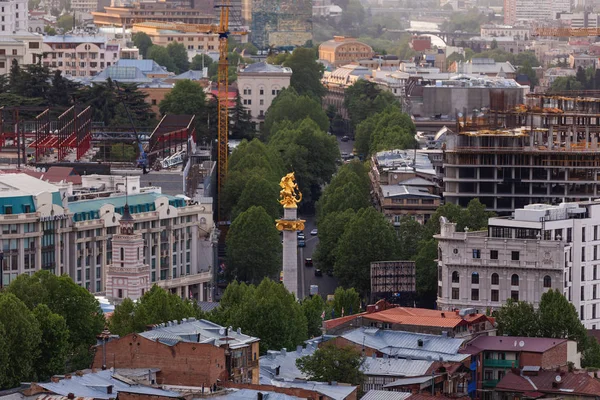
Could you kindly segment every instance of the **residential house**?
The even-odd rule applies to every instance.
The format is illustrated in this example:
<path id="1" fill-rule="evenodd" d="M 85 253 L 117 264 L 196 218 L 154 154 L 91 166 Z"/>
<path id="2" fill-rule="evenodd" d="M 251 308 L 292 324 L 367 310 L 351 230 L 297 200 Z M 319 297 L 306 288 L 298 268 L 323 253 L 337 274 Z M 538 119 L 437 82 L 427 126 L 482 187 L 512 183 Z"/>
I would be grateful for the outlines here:
<path id="1" fill-rule="evenodd" d="M 495 390 L 498 399 L 503 400 L 538 399 L 558 398 L 566 400 L 593 400 L 597 399 L 600 392 L 600 381 L 583 371 L 574 372 L 570 372 L 551 370 L 542 370 L 538 368 L 527 368 L 525 367 L 519 370 L 514 370 L 508 371 L 501 381 L 496 385 Z"/>

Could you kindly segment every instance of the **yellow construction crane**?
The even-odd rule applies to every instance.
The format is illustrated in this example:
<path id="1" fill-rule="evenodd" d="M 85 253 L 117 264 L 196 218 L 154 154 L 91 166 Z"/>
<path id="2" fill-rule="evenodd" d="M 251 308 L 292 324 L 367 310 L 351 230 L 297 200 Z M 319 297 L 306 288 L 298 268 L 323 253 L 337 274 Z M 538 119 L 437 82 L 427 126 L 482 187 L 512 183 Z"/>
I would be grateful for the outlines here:
<path id="1" fill-rule="evenodd" d="M 221 199 L 224 182 L 227 174 L 228 156 L 228 134 L 229 130 L 228 113 L 228 49 L 229 23 L 230 0 L 225 0 L 217 7 L 220 7 L 220 16 L 218 29 L 219 39 L 218 85 L 218 158 L 217 162 L 218 210 L 217 209 L 219 223 L 221 221 Z"/>
<path id="2" fill-rule="evenodd" d="M 533 30 L 532 36 L 549 37 L 579 37 L 600 36 L 600 28 L 585 28 L 563 27 L 535 27 Z"/>

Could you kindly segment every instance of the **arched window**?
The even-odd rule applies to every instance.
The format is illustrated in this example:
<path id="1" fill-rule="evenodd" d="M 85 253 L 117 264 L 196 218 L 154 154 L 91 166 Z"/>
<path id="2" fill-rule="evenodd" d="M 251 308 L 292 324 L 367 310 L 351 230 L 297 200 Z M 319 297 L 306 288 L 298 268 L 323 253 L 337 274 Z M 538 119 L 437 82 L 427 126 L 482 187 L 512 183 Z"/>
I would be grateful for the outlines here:
<path id="1" fill-rule="evenodd" d="M 491 284 L 494 285 L 499 285 L 499 275 L 497 273 L 493 273 L 491 277 Z"/>
<path id="2" fill-rule="evenodd" d="M 473 272 L 471 278 L 471 283 L 474 284 L 479 284 L 479 274 L 477 272 Z"/>
<path id="3" fill-rule="evenodd" d="M 458 283 L 460 282 L 459 273 L 456 271 L 455 270 L 452 274 L 452 282 L 454 283 Z"/>
<path id="4" fill-rule="evenodd" d="M 551 277 L 547 275 L 543 277 L 543 287 L 546 288 L 551 288 L 552 286 L 551 281 Z"/>
<path id="5" fill-rule="evenodd" d="M 514 286 L 518 286 L 519 284 L 519 276 L 517 274 L 513 274 L 511 277 L 511 285 Z"/>

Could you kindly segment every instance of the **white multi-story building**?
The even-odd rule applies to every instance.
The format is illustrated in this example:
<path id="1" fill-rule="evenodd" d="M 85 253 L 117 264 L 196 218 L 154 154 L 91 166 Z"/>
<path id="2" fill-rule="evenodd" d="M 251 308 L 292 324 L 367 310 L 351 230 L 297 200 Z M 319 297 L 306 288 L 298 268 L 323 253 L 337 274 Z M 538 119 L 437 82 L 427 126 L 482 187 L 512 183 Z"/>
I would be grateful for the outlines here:
<path id="1" fill-rule="evenodd" d="M 285 67 L 276 65 L 272 65 L 265 62 L 258 62 L 260 63 L 251 64 L 239 71 L 237 80 L 239 93 L 243 104 L 250 112 L 253 120 L 257 122 L 263 121 L 266 112 L 272 102 L 282 89 L 289 86 L 292 73 L 292 69 Z"/>
<path id="2" fill-rule="evenodd" d="M 551 288 L 560 290 L 575 307 L 583 324 L 590 330 L 600 326 L 600 200 L 575 203 L 565 203 L 555 206 L 544 204 L 533 204 L 515 210 L 514 217 L 500 218 L 490 218 L 487 232 L 455 232 L 455 224 L 442 220 L 440 234 L 435 236 L 439 240 L 438 260 L 438 305 L 443 309 L 472 307 L 481 311 L 501 307 L 508 298 L 530 302 L 538 306 L 543 293 Z"/>
<path id="3" fill-rule="evenodd" d="M 214 267 L 214 242 L 215 238 L 211 198 L 203 198 L 199 201 L 191 201 L 180 198 L 161 194 L 155 189 L 134 194 L 114 193 L 109 197 L 99 197 L 91 200 L 69 201 L 68 190 L 23 174 L 4 174 L 0 180 L 0 253 L 3 285 L 7 285 L 20 274 L 31 273 L 41 269 L 49 270 L 56 274 L 67 274 L 77 283 L 93 293 L 102 294 L 106 292 L 108 267 L 114 268 L 121 258 L 120 249 L 113 251 L 113 240 L 127 203 L 131 212 L 134 233 L 143 239 L 143 264 L 149 266 L 148 280 L 150 285 L 156 284 L 181 296 L 204 300 L 211 299 L 211 285 Z"/>
<path id="4" fill-rule="evenodd" d="M 28 31 L 28 4 L 27 0 L 2 0 L 0 3 L 0 35 L 8 35 L 16 33 L 20 31 Z"/>
<path id="5" fill-rule="evenodd" d="M 552 20 L 556 19 L 558 13 L 571 11 L 571 0 L 541 0 L 537 1 L 525 0 L 504 0 L 504 23 L 508 25 L 513 25 L 518 21 L 537 21 Z"/>
<path id="6" fill-rule="evenodd" d="M 480 34 L 482 38 L 501 37 L 507 37 L 519 39 L 523 40 L 531 38 L 531 28 L 524 26 L 499 25 L 491 24 L 484 24 L 486 25 L 481 25 Z"/>
<path id="7" fill-rule="evenodd" d="M 88 77 L 97 75 L 99 72 L 116 63 L 120 58 L 121 47 L 118 43 L 109 42 L 106 37 L 102 36 L 66 35 L 56 35 L 54 36 L 44 36 L 43 43 L 43 61 L 45 66 L 63 71 L 64 75 L 74 77 Z"/>

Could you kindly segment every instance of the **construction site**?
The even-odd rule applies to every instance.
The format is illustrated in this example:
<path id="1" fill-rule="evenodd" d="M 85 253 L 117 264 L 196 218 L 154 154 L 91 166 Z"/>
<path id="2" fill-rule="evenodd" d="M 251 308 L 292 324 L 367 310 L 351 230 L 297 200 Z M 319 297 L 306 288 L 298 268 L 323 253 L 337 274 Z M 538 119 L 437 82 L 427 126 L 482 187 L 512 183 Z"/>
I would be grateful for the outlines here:
<path id="1" fill-rule="evenodd" d="M 492 109 L 469 117 L 465 111 L 462 116 L 458 114 L 455 130 L 448 134 L 444 150 L 444 197 L 446 202 L 466 206 L 471 199 L 477 198 L 490 210 L 504 215 L 532 203 L 547 203 L 554 204 L 566 201 L 576 201 L 599 197 L 598 187 L 600 172 L 600 97 L 581 97 L 568 93 L 554 95 L 527 94 L 526 103 L 504 109 Z"/>

